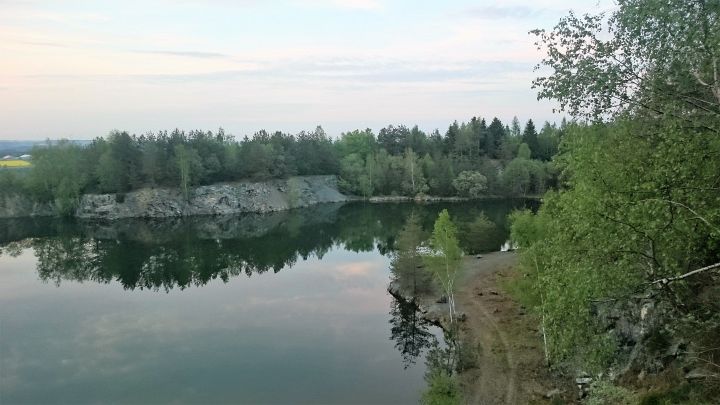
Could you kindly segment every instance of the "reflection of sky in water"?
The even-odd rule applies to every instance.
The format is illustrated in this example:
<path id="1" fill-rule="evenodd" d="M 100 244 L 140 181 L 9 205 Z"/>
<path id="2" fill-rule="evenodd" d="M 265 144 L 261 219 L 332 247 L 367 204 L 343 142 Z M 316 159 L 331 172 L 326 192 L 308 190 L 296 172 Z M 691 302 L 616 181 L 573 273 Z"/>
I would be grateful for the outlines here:
<path id="1" fill-rule="evenodd" d="M 389 339 L 390 297 L 385 290 L 389 280 L 388 259 L 375 252 L 354 253 L 335 248 L 320 260 L 313 257 L 277 272 L 234 277 L 226 284 L 216 279 L 204 286 L 172 291 L 125 290 L 117 283 L 104 284 L 63 281 L 59 287 L 38 280 L 33 252 L 27 249 L 20 257 L 0 256 L 0 403 L 35 402 L 90 402 L 301 403 L 416 403 L 423 386 L 423 361 L 404 371 L 401 356 Z"/>

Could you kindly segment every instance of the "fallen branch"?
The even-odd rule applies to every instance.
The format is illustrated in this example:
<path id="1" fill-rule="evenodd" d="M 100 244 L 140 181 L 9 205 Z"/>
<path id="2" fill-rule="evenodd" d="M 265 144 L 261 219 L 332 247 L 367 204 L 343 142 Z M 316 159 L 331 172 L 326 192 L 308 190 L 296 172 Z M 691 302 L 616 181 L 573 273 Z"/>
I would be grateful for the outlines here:
<path id="1" fill-rule="evenodd" d="M 671 282 L 678 281 L 702 272 L 715 269 L 720 268 L 720 263 L 717 263 L 698 269 L 692 271 L 679 276 L 672 277 L 655 280 L 649 284 L 661 284 L 665 285 Z"/>

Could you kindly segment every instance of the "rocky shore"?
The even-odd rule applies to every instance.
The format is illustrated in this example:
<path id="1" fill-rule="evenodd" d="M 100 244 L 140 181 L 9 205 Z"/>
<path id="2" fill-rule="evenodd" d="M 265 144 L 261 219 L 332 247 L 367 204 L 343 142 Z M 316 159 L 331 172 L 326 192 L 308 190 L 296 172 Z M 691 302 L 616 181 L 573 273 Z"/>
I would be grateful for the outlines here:
<path id="1" fill-rule="evenodd" d="M 206 215 L 225 215 L 243 213 L 265 213 L 310 206 L 315 204 L 347 201 L 351 199 L 338 191 L 336 176 L 304 176 L 287 179 L 258 182 L 244 182 L 226 183 L 195 187 L 186 196 L 177 188 L 145 188 L 122 194 L 84 194 L 79 200 L 74 214 L 76 218 L 113 220 L 127 218 L 161 218 Z M 43 216 L 55 216 L 57 211 L 52 203 L 37 203 L 24 196 L 12 196 L 0 201 L 0 218 L 13 218 Z"/>

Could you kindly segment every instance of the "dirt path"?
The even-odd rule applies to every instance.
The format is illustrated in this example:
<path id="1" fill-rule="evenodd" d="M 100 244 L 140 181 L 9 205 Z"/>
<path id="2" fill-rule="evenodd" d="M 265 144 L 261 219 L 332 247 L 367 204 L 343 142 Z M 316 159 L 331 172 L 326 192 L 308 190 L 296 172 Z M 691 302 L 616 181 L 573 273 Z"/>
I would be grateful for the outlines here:
<path id="1" fill-rule="evenodd" d="M 509 252 L 499 252 L 485 255 L 481 259 L 466 257 L 463 263 L 463 273 L 457 285 L 456 297 L 458 310 L 466 314 L 467 318 L 463 325 L 463 340 L 470 343 L 477 351 L 477 367 L 463 372 L 460 376 L 467 404 L 506 404 L 551 403 L 544 395 L 557 387 L 561 389 L 565 400 L 570 400 L 572 387 L 560 387 L 545 367 L 541 335 L 538 329 L 538 322 L 526 313 L 501 287 L 502 281 L 515 276 L 516 254 Z"/>

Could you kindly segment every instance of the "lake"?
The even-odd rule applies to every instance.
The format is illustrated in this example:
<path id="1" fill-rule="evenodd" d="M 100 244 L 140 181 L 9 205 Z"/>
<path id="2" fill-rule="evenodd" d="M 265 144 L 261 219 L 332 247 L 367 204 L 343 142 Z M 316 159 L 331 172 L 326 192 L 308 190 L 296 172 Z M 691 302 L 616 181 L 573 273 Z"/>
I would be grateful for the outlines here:
<path id="1" fill-rule="evenodd" d="M 423 322 L 410 304 L 396 301 L 386 290 L 393 276 L 390 264 L 396 236 L 410 214 L 417 216 L 427 232 L 440 210 L 446 207 L 459 226 L 462 248 L 471 253 L 496 250 L 507 240 L 506 216 L 511 209 L 526 206 L 524 201 L 486 201 L 462 203 L 412 204 L 328 204 L 273 214 L 153 220 L 126 220 L 110 223 L 33 219 L 0 221 L 0 403 L 315 403 L 417 403 L 424 386 L 424 356 L 430 340 L 441 333 Z M 469 225 L 483 214 L 493 225 L 479 231 Z"/>

